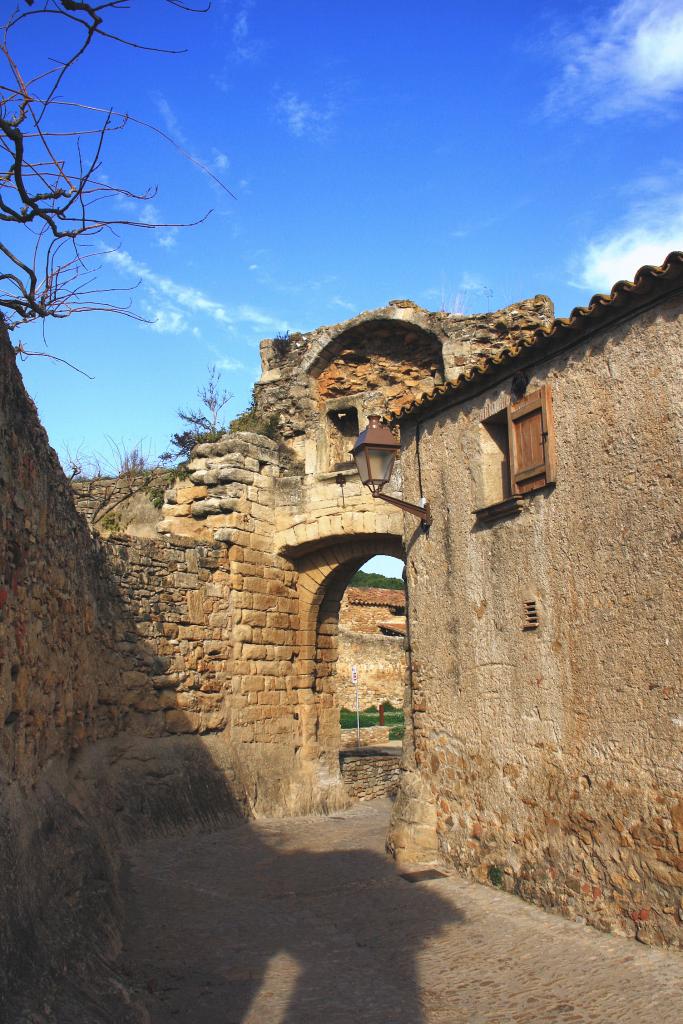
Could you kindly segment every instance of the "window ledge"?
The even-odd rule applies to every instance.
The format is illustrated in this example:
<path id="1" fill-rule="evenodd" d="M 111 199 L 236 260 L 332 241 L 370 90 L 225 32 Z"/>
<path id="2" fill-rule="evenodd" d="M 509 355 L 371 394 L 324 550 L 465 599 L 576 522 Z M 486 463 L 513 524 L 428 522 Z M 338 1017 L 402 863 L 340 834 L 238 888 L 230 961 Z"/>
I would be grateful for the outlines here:
<path id="1" fill-rule="evenodd" d="M 525 502 L 525 495 L 512 495 L 500 501 L 488 506 L 475 510 L 472 514 L 476 516 L 478 522 L 483 523 L 487 523 L 519 514 Z"/>

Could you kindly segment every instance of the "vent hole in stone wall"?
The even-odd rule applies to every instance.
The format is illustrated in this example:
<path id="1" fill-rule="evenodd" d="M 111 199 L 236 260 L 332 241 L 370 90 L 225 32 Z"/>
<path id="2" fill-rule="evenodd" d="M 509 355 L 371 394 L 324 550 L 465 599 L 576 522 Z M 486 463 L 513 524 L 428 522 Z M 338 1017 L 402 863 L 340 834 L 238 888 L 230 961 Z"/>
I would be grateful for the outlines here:
<path id="1" fill-rule="evenodd" d="M 539 611 L 536 599 L 524 601 L 524 620 L 523 627 L 525 630 L 536 629 L 539 625 Z"/>

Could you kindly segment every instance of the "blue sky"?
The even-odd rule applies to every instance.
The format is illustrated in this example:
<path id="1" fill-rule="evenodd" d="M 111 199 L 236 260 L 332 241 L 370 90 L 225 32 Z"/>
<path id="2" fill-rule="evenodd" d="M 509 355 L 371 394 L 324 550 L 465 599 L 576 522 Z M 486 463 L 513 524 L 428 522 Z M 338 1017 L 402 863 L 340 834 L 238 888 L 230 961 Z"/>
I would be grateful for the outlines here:
<path id="1" fill-rule="evenodd" d="M 122 233 L 119 251 L 105 262 L 100 277 L 106 287 L 141 283 L 133 294 L 135 309 L 155 322 L 144 325 L 116 315 L 86 314 L 47 326 L 48 351 L 74 362 L 96 378 L 92 381 L 46 359 L 26 360 L 21 368 L 55 448 L 109 453 L 107 436 L 125 444 L 140 443 L 154 457 L 177 426 L 176 409 L 191 404 L 211 362 L 221 367 L 225 384 L 234 394 L 227 416 L 243 410 L 259 370 L 258 341 L 282 330 L 308 330 L 405 296 L 431 309 L 483 312 L 541 291 L 552 296 L 559 316 L 674 248 L 683 248 L 683 0 L 625 0 L 617 4 L 496 2 L 480 5 L 450 2 L 267 0 L 215 1 L 208 15 L 186 15 L 154 0 L 132 1 L 133 13 L 116 15 L 121 29 L 141 41 L 189 48 L 183 55 L 144 54 L 107 43 L 94 50 L 63 91 L 66 96 L 114 107 L 156 124 L 223 180 L 237 199 L 218 189 L 208 176 L 151 132 L 130 125 L 105 155 L 105 173 L 135 189 L 158 183 L 160 194 L 142 211 L 147 220 L 191 221 L 214 208 L 206 222 L 194 228 Z M 31 40 L 33 62 L 60 49 L 58 36 Z M 43 345 L 38 331 L 29 328 L 20 335 L 28 345 Z"/>

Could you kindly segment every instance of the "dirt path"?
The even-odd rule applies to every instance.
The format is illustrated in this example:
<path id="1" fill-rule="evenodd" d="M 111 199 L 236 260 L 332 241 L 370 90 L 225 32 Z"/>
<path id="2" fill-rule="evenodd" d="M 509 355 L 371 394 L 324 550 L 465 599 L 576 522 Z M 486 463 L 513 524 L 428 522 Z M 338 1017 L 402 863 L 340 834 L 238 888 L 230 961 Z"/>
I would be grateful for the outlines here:
<path id="1" fill-rule="evenodd" d="M 128 941 L 124 959 L 144 992 L 153 1024 L 485 1024 L 579 1022 L 595 1024 L 680 1024 L 683 1019 L 683 955 L 645 948 L 546 913 L 518 899 L 452 876 L 411 884 L 400 877 L 382 849 L 390 804 L 379 800 L 329 818 L 270 819 L 217 832 L 151 841 L 137 848 L 132 859 L 128 898 Z"/>

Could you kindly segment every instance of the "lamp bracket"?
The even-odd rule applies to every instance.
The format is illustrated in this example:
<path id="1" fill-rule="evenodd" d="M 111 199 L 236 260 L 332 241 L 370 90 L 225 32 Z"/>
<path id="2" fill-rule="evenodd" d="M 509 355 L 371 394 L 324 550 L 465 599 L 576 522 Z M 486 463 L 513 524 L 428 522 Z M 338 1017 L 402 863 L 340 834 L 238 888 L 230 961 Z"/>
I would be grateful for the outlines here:
<path id="1" fill-rule="evenodd" d="M 420 500 L 420 505 L 416 505 L 380 492 L 375 495 L 375 496 L 391 504 L 405 512 L 414 515 L 420 519 L 425 527 L 429 527 L 432 522 L 432 517 L 429 502 L 422 498 Z"/>

